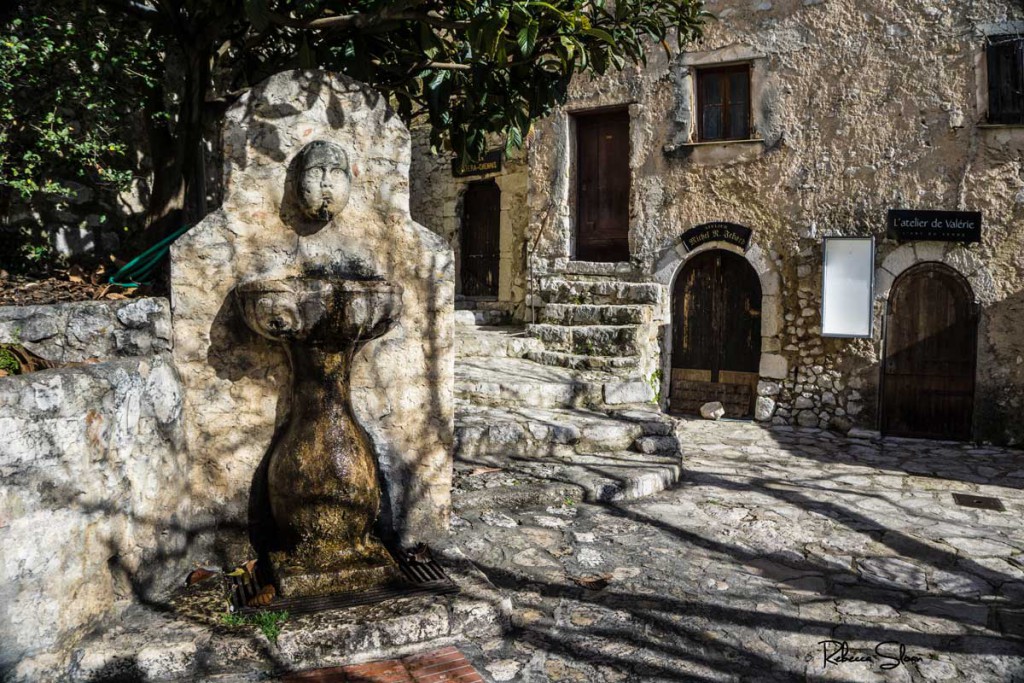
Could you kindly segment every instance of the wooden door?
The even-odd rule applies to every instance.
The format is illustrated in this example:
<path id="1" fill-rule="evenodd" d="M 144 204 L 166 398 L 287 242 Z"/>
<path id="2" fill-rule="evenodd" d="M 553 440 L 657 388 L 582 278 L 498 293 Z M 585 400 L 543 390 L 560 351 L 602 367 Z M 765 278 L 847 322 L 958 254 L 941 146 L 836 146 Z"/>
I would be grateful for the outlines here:
<path id="1" fill-rule="evenodd" d="M 466 190 L 463 201 L 463 217 L 461 227 L 461 253 L 460 257 L 462 294 L 468 296 L 496 296 L 498 292 L 498 273 L 500 258 L 500 190 L 494 180 L 470 183 Z"/>
<path id="2" fill-rule="evenodd" d="M 630 183 L 629 158 L 629 115 L 626 109 L 612 112 L 576 117 L 577 139 L 577 232 L 576 256 L 577 260 L 608 262 L 628 261 L 630 257 L 628 240 Z"/>
<path id="3" fill-rule="evenodd" d="M 761 339 L 761 288 L 757 273 L 743 257 L 731 252 L 716 250 L 699 254 L 688 261 L 676 281 L 673 293 L 673 341 L 670 404 L 672 411 L 696 415 L 704 402 L 721 401 L 728 417 L 749 417 L 753 415 L 760 359 Z"/>
<path id="4" fill-rule="evenodd" d="M 909 269 L 893 283 L 887 308 L 885 350 L 882 384 L 881 429 L 886 434 L 902 436 L 962 440 L 970 439 L 973 414 L 974 380 L 976 355 L 977 315 L 970 286 L 958 273 L 941 264 L 923 264 Z"/>

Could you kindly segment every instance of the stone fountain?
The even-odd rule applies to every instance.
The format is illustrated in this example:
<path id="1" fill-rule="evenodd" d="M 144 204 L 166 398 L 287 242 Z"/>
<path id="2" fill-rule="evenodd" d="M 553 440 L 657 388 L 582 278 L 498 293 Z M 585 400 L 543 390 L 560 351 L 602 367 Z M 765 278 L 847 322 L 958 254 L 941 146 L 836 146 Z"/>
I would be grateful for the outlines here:
<path id="1" fill-rule="evenodd" d="M 289 597 L 321 595 L 360 590 L 392 582 L 399 578 L 397 565 L 372 531 L 380 508 L 380 490 L 376 459 L 367 435 L 352 414 L 349 386 L 353 355 L 363 344 L 386 333 L 402 311 L 402 287 L 378 280 L 302 278 L 256 281 L 237 286 L 235 293 L 245 322 L 258 334 L 285 345 L 293 372 L 292 412 L 287 429 L 270 456 L 267 482 L 270 504 L 284 550 L 271 553 L 273 571 L 282 594 Z"/>
<path id="2" fill-rule="evenodd" d="M 352 663 L 354 658 L 378 659 L 475 634 L 499 634 L 506 605 L 474 568 L 444 553 L 450 508 L 454 403 L 454 262 L 448 242 L 412 220 L 409 210 L 410 135 L 383 97 L 346 77 L 322 71 L 293 71 L 274 75 L 244 94 L 227 111 L 223 132 L 223 203 L 172 246 L 173 355 L 181 376 L 191 512 L 187 564 L 234 566 L 255 557 L 267 558 L 281 593 L 267 609 L 288 609 L 293 616 L 278 638 L 274 664 L 296 669 Z M 379 537 L 396 553 L 427 543 L 447 575 L 463 589 L 460 594 L 413 593 L 399 600 L 303 612 L 298 605 L 344 605 L 347 599 L 328 595 L 389 583 L 397 570 Z M 196 656 L 213 662 L 226 651 L 221 638 L 207 638 Z M 149 640 L 165 645 L 167 625 L 160 621 Z M 401 593 L 388 587 L 372 588 L 362 596 Z"/>

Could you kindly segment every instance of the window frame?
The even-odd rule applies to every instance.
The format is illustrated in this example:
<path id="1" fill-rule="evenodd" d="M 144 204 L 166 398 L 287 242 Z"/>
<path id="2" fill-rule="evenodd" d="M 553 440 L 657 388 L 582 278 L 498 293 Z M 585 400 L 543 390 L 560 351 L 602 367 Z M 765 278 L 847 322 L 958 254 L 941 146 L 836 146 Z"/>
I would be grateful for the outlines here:
<path id="1" fill-rule="evenodd" d="M 696 101 L 697 105 L 696 120 L 696 142 L 724 142 L 753 139 L 754 128 L 753 123 L 753 95 L 752 64 L 747 62 L 722 65 L 703 66 L 694 67 L 694 86 L 696 90 Z M 709 76 L 717 76 L 722 77 L 723 106 L 722 111 L 722 129 L 724 133 L 723 137 L 709 138 L 705 134 L 704 123 L 705 98 L 704 91 L 704 79 Z M 746 121 L 746 135 L 739 137 L 729 137 L 730 122 L 729 75 L 735 73 L 745 73 L 747 82 Z"/>
<path id="2" fill-rule="evenodd" d="M 986 102 L 986 121 L 993 125 L 1024 125 L 1024 35 L 1017 33 L 1000 33 L 987 36 L 985 44 L 985 58 L 987 95 Z M 998 48 L 1008 45 L 1013 47 L 1016 64 L 1015 83 L 1006 80 L 1001 84 L 995 82 L 994 54 Z M 1018 108 L 1016 112 L 999 110 L 994 106 L 998 100 L 1004 103 L 1007 99 L 1001 92 L 1015 87 L 1017 91 Z"/>

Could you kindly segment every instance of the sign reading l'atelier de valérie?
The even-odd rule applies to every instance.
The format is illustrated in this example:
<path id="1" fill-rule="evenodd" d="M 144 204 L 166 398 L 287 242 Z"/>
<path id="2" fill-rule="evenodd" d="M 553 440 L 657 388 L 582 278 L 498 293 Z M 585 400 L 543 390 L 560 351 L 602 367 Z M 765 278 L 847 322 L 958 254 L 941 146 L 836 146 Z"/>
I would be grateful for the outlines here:
<path id="1" fill-rule="evenodd" d="M 973 212 L 918 210 L 902 210 L 890 209 L 888 213 L 888 236 L 901 241 L 922 240 L 960 242 L 981 242 L 982 212 Z"/>
<path id="2" fill-rule="evenodd" d="M 691 251 L 706 243 L 714 241 L 723 241 L 741 248 L 745 251 L 748 247 L 752 232 L 750 228 L 738 224 L 727 222 L 712 222 L 696 226 L 682 234 L 681 241 L 687 251 Z"/>

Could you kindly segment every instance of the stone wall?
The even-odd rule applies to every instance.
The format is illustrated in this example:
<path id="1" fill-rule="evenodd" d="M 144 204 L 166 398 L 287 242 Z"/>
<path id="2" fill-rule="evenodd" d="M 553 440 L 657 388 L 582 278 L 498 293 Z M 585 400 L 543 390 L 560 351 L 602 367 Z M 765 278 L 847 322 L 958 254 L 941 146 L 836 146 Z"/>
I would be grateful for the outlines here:
<path id="1" fill-rule="evenodd" d="M 131 602 L 160 600 L 168 588 L 184 577 L 183 561 L 188 531 L 187 457 L 181 418 L 181 389 L 176 371 L 164 355 L 145 358 L 126 358 L 0 379 L 0 459 L 0 680 L 39 680 L 32 668 L 62 661 L 88 629 L 114 617 Z"/>
<path id="2" fill-rule="evenodd" d="M 258 496 L 258 474 L 277 428 L 287 419 L 291 375 L 282 347 L 253 334 L 239 317 L 231 292 L 239 282 L 322 272 L 360 277 L 379 276 L 404 287 L 402 316 L 395 328 L 357 353 L 352 372 L 353 411 L 374 442 L 385 482 L 384 525 L 406 543 L 445 531 L 449 512 L 453 418 L 453 254 L 444 240 L 411 220 L 409 213 L 410 134 L 379 95 L 346 78 L 322 72 L 279 73 L 253 89 L 228 111 L 224 132 L 224 204 L 175 244 L 172 250 L 172 299 L 176 362 L 183 376 L 188 443 L 194 458 L 190 476 L 196 519 L 217 527 L 195 549 L 207 561 L 242 561 L 251 555 L 249 531 L 258 536 L 267 504 Z M 346 207 L 326 225 L 310 227 L 298 218 L 293 185 L 296 155 L 307 143 L 320 139 L 334 142 L 346 151 L 351 169 L 351 196 Z"/>
<path id="3" fill-rule="evenodd" d="M 906 4 L 893 0 L 780 1 L 752 6 L 733 0 L 719 0 L 707 6 L 719 18 L 708 25 L 705 41 L 669 61 L 660 48 L 651 50 L 649 65 L 597 80 L 576 79 L 567 105 L 539 125 L 530 148 L 530 235 L 541 235 L 534 271 L 564 272 L 572 255 L 573 112 L 628 104 L 631 118 L 631 174 L 630 240 L 635 275 L 666 286 L 661 322 L 666 334 L 671 328 L 670 284 L 688 256 L 678 237 L 690 227 L 717 220 L 740 223 L 754 230 L 747 256 L 759 273 L 774 272 L 779 317 L 763 330 L 759 419 L 812 426 L 876 429 L 885 294 L 897 270 L 922 261 L 943 261 L 968 278 L 981 308 L 974 435 L 980 440 L 1024 444 L 1024 424 L 1015 418 L 1024 404 L 1024 344 L 1015 332 L 1024 306 L 1024 182 L 1021 171 L 1024 128 L 986 126 L 985 35 L 1019 31 L 1024 13 L 1015 3 L 993 0 Z M 822 236 L 878 236 L 876 318 L 872 339 L 823 339 L 820 329 Z M 738 61 L 750 63 L 755 139 L 721 144 L 695 143 L 694 68 Z M 955 247 L 937 242 L 898 243 L 884 238 L 889 208 L 910 208 L 983 211 L 982 244 Z"/>
<path id="4" fill-rule="evenodd" d="M 142 298 L 116 301 L 91 301 L 52 305 L 16 306 L 0 307 L 0 343 L 19 344 L 43 358 L 60 363 L 67 363 L 133 356 L 145 356 L 169 351 L 171 347 L 171 322 L 169 301 L 162 298 Z"/>
<path id="5" fill-rule="evenodd" d="M 456 267 L 456 291 L 461 293 L 460 275 L 463 210 L 463 198 L 469 183 L 491 180 L 496 182 L 501 193 L 500 216 L 500 259 L 497 300 L 505 303 L 517 318 L 522 319 L 527 279 L 526 254 L 531 246 L 526 239 L 526 229 L 529 222 L 527 195 L 527 166 L 525 149 L 516 151 L 502 162 L 502 169 L 497 172 L 467 177 L 453 177 L 451 153 L 431 153 L 429 141 L 429 130 L 415 127 L 411 132 L 413 137 L 412 164 L 410 173 L 411 191 L 411 211 L 413 219 L 444 238 L 453 249 Z M 503 148 L 502 142 L 494 138 L 492 148 Z"/>

